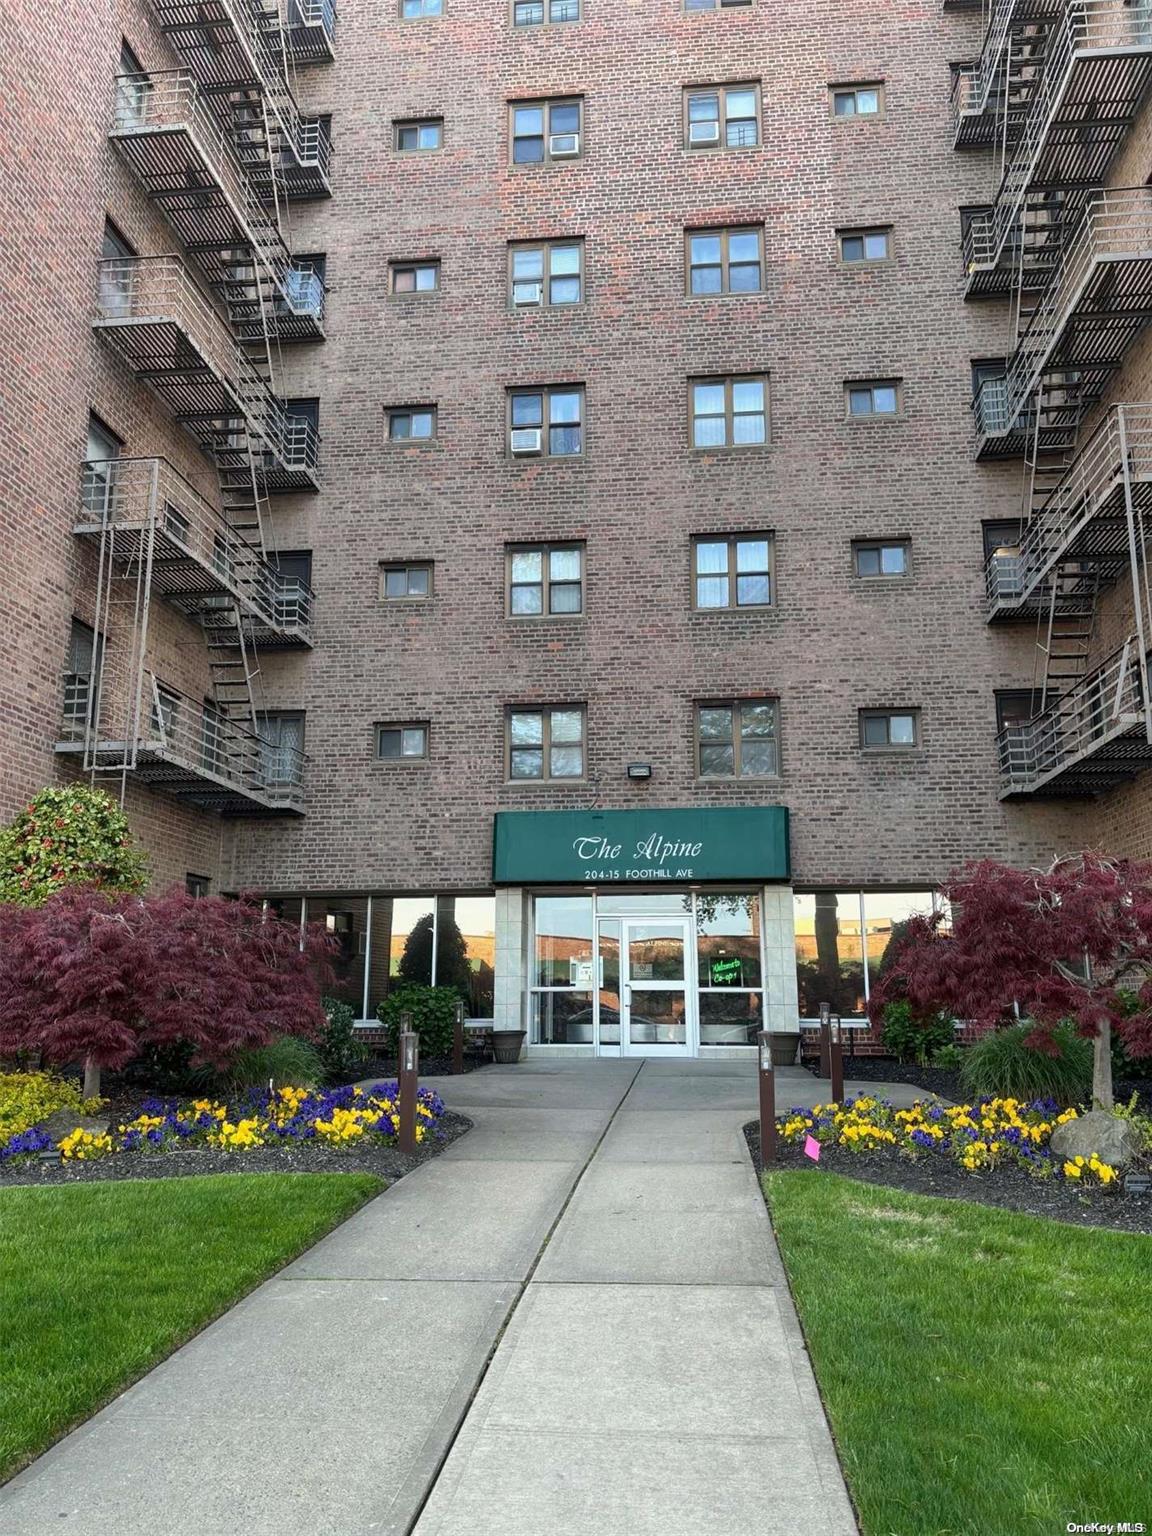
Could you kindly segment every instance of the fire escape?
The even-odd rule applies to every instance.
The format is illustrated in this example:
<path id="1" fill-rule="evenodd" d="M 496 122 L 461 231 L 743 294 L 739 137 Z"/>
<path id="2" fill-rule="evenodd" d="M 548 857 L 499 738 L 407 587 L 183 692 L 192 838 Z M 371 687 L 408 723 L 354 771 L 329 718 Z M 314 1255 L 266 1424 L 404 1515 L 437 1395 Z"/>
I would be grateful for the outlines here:
<path id="1" fill-rule="evenodd" d="M 67 678 L 60 751 L 80 753 L 87 772 L 131 777 L 199 806 L 235 815 L 300 813 L 304 754 L 265 730 L 258 651 L 311 647 L 312 593 L 305 582 L 283 577 L 268 546 L 270 494 L 317 489 L 318 440 L 314 421 L 292 410 L 276 389 L 280 346 L 323 338 L 324 287 L 310 263 L 293 260 L 286 235 L 287 200 L 328 196 L 329 139 L 325 122 L 300 116 L 290 83 L 294 64 L 330 60 L 335 16 L 330 0 L 288 0 L 284 15 L 264 0 L 150 0 L 183 68 L 118 76 L 109 138 L 182 247 L 179 253 L 101 261 L 95 329 L 215 464 L 220 506 L 212 506 L 163 458 L 117 458 L 83 465 L 75 534 L 97 548 L 96 655 L 88 673 Z M 212 694 L 197 701 L 163 683 L 148 665 L 149 616 L 156 597 L 198 622 L 205 636 Z M 100 654 L 101 637 L 114 606 L 126 611 L 130 641 L 116 665 Z"/>
<path id="2" fill-rule="evenodd" d="M 1148 700 L 1148 644 L 1152 631 L 1145 528 L 1152 477 L 1152 405 L 1116 405 L 1100 420 L 1099 404 L 1131 345 L 1152 319 L 1152 189 L 1103 187 L 1104 178 L 1152 84 L 1152 5 L 1126 0 L 994 0 L 979 62 L 958 72 L 953 95 L 957 148 L 991 148 L 997 189 L 992 205 L 970 215 L 963 237 L 967 297 L 1008 299 L 1013 343 L 1002 376 L 983 379 L 973 402 L 979 459 L 1023 458 L 1025 469 L 1019 535 L 991 554 L 986 571 L 988 621 L 1035 623 L 1037 642 L 1031 716 L 1000 731 L 1001 796 L 1096 796 L 1152 763 L 1152 713 Z M 1114 652 L 1102 660 L 1100 597 L 1126 579 L 1132 586 L 1132 616 Z"/>

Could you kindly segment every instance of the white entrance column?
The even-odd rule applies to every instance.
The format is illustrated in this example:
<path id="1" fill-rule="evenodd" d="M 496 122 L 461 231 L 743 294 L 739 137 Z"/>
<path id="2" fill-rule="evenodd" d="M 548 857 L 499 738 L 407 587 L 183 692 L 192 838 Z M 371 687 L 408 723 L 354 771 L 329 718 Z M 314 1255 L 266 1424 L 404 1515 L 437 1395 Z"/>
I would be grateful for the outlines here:
<path id="1" fill-rule="evenodd" d="M 799 1032 L 798 996 L 796 971 L 793 892 L 789 885 L 770 885 L 762 889 L 762 914 L 766 970 L 764 977 L 767 1008 L 767 1028 L 774 1032 Z"/>
<path id="2" fill-rule="evenodd" d="M 524 889 L 516 887 L 498 887 L 495 892 L 494 1025 L 495 1030 L 516 1030 L 529 1027 L 523 1002 L 526 983 L 526 962 L 527 906 Z"/>

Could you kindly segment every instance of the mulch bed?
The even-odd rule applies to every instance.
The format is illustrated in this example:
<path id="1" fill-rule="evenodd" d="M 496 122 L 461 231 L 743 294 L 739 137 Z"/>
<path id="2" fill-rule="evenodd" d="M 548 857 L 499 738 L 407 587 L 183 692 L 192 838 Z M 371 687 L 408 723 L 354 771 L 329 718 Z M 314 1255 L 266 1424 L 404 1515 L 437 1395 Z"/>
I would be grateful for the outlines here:
<path id="1" fill-rule="evenodd" d="M 113 1179 L 163 1178 L 195 1175 L 249 1173 L 373 1173 L 391 1183 L 434 1157 L 473 1127 L 470 1118 L 447 1110 L 438 1122 L 439 1136 L 420 1145 L 414 1155 L 405 1155 L 394 1147 L 370 1144 L 345 1150 L 323 1144 L 299 1142 L 245 1150 L 229 1150 L 202 1147 L 154 1152 L 129 1152 L 95 1160 L 64 1163 L 31 1162 L 0 1169 L 0 1188 L 17 1185 L 57 1185 Z M 140 1094 L 125 1102 L 125 1111 L 130 1117 L 139 1111 Z"/>
<path id="2" fill-rule="evenodd" d="M 1152 1234 L 1152 1196 L 1126 1196 L 1119 1187 L 1108 1190 L 1084 1188 L 1058 1174 L 1041 1180 L 1012 1165 L 981 1173 L 967 1171 L 954 1164 L 947 1155 L 930 1153 L 915 1160 L 895 1154 L 858 1152 L 825 1144 L 818 1164 L 806 1156 L 798 1145 L 780 1145 L 773 1169 L 803 1170 L 815 1177 L 830 1172 L 916 1194 L 967 1201 L 1085 1226 L 1103 1227 Z M 744 1125 L 744 1134 L 755 1168 L 761 1169 L 759 1120 Z"/>

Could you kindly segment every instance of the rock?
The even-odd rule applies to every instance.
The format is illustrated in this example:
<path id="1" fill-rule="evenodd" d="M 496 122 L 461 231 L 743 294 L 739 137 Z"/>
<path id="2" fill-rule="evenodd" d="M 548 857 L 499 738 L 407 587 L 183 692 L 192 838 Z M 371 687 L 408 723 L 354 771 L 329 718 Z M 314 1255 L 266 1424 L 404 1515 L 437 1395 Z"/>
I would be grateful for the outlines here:
<path id="1" fill-rule="evenodd" d="M 78 1127 L 95 1135 L 103 1134 L 109 1130 L 110 1119 L 87 1116 L 77 1111 L 60 1110 L 50 1115 L 38 1128 L 44 1130 L 56 1143 Z"/>
<path id="2" fill-rule="evenodd" d="M 1103 1110 L 1094 1110 L 1056 1128 L 1052 1134 L 1050 1143 L 1053 1154 L 1061 1158 L 1068 1159 L 1081 1155 L 1088 1158 L 1094 1153 L 1104 1162 L 1115 1168 L 1123 1167 L 1133 1161 L 1140 1148 L 1140 1139 L 1135 1128 L 1131 1123 Z"/>

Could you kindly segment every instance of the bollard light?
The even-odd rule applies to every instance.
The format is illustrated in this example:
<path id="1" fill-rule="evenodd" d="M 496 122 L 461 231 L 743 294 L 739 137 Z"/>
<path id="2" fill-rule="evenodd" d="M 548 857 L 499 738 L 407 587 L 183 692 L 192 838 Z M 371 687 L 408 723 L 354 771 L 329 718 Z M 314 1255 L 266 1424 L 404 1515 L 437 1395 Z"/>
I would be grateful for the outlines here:
<path id="1" fill-rule="evenodd" d="M 819 1007 L 820 1029 L 819 1035 L 820 1043 L 820 1078 L 828 1078 L 831 1074 L 830 1053 L 831 1041 L 831 1007 L 829 1002 L 820 1002 Z"/>
<path id="2" fill-rule="evenodd" d="M 452 1072 L 457 1075 L 462 1074 L 464 1070 L 464 1025 L 465 1011 L 463 999 L 458 996 L 455 1006 L 455 1015 L 453 1041 L 453 1055 Z"/>
<path id="3" fill-rule="evenodd" d="M 771 1053 L 771 1037 L 769 1031 L 760 1031 L 758 1035 L 759 1057 L 760 1071 L 765 1072 L 775 1071 Z"/>
<path id="4" fill-rule="evenodd" d="M 411 1032 L 406 1032 L 401 1035 L 401 1071 L 407 1074 L 415 1073 L 417 1069 L 418 1051 L 418 1035 Z"/>
<path id="5" fill-rule="evenodd" d="M 417 1151 L 416 1122 L 419 1035 L 408 1030 L 400 1036 L 399 1063 L 400 1061 L 398 1115 L 399 1119 L 398 1136 L 399 1149 L 404 1153 L 413 1154 Z"/>
<path id="6" fill-rule="evenodd" d="M 842 1019 L 838 1013 L 829 1015 L 828 1025 L 829 1035 L 829 1075 L 831 1083 L 831 1101 L 838 1104 L 843 1102 L 844 1092 Z"/>
<path id="7" fill-rule="evenodd" d="M 761 1163 L 762 1167 L 776 1160 L 777 1142 L 774 1067 L 771 1055 L 771 1036 L 769 1031 L 758 1031 L 760 1137 Z"/>

